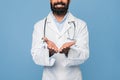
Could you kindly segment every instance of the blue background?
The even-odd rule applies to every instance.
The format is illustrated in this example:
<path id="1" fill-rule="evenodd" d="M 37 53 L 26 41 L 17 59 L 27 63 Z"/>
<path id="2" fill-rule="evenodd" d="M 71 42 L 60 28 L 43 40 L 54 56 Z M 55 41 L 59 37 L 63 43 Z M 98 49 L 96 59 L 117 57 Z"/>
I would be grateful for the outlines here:
<path id="1" fill-rule="evenodd" d="M 35 65 L 32 59 L 30 51 L 31 47 L 32 37 L 33 25 L 39 20 L 44 18 L 50 11 L 50 9 L 49 0 L 0 0 L 0 80 L 41 80 L 42 72 L 42 67 Z M 83 80 L 120 80 L 120 50 L 120 4 L 120 0 L 71 0 L 70 9 L 70 10 L 75 16 L 84 20 L 87 22 L 90 35 L 90 56 L 89 60 L 85 63 L 81 65 L 81 69 L 83 74 Z"/>

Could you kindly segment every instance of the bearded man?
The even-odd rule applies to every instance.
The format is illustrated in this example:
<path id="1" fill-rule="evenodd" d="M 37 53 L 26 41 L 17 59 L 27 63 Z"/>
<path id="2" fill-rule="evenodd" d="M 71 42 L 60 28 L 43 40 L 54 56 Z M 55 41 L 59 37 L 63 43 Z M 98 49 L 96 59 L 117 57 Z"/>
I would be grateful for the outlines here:
<path id="1" fill-rule="evenodd" d="M 68 10 L 70 2 L 70 0 L 50 0 L 51 10 L 47 17 L 44 18 L 44 19 L 37 22 L 34 27 L 33 36 L 31 53 L 34 61 L 37 64 L 44 67 L 43 73 L 42 80 L 82 80 L 82 77 L 80 68 L 80 64 L 84 63 L 89 57 L 89 45 L 88 32 L 86 23 L 82 20 L 77 18 L 71 14 Z"/>

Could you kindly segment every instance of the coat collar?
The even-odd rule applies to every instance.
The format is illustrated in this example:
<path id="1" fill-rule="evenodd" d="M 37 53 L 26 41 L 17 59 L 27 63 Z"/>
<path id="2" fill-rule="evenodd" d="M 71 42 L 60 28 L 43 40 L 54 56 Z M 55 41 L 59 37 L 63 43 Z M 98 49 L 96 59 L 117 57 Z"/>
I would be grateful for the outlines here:
<path id="1" fill-rule="evenodd" d="M 75 21 L 75 17 L 69 12 L 68 11 L 67 22 Z M 50 23 L 54 20 L 53 19 L 51 15 L 52 12 L 50 12 L 47 17 L 47 22 Z"/>
<path id="2" fill-rule="evenodd" d="M 71 27 L 70 22 L 75 21 L 75 17 L 69 12 L 68 11 L 68 16 L 67 17 L 63 28 L 61 32 L 58 31 L 57 27 L 56 27 L 50 12 L 48 15 L 47 18 L 47 24 L 49 24 L 50 28 L 54 31 L 59 35 L 61 36 Z"/>

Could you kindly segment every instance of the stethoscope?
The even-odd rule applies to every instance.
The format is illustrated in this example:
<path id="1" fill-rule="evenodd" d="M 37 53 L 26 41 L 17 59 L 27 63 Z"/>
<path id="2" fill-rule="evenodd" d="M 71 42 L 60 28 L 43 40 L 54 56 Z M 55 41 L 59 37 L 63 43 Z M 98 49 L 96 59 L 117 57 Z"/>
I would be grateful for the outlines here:
<path id="1" fill-rule="evenodd" d="M 74 33 L 71 38 L 70 35 L 71 37 L 69 30 L 67 32 L 69 37 L 66 38 L 69 40 L 74 40 L 75 42 L 75 36 L 76 26 L 75 21 L 72 21 L 67 23 L 70 24 L 72 23 L 74 27 Z M 46 29 L 47 21 L 47 17 L 44 22 L 44 32 L 43 37 L 46 37 Z"/>

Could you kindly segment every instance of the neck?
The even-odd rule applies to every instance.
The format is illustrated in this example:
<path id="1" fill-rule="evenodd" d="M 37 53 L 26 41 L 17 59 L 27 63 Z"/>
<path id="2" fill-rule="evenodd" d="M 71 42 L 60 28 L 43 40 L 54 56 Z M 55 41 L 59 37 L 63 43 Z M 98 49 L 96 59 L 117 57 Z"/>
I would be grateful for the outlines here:
<path id="1" fill-rule="evenodd" d="M 61 22 L 63 19 L 65 15 L 59 15 L 53 14 L 58 22 Z"/>

